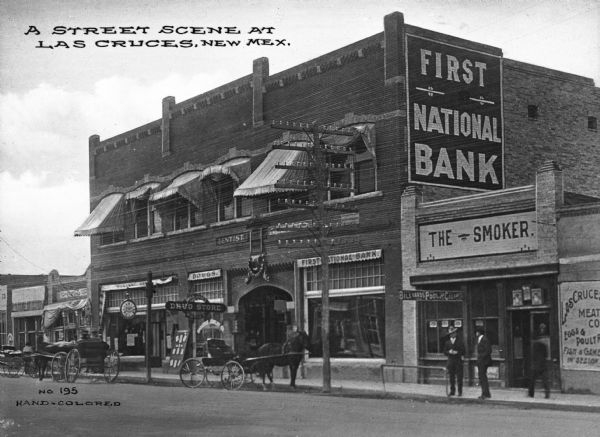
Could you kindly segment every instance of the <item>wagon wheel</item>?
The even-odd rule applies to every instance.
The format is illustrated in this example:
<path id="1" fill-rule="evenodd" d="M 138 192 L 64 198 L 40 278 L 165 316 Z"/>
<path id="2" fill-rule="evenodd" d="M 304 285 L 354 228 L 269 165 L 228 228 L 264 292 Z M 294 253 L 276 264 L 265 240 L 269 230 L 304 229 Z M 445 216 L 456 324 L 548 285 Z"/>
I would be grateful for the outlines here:
<path id="1" fill-rule="evenodd" d="M 65 374 L 66 381 L 70 383 L 74 383 L 79 375 L 81 363 L 80 355 L 79 351 L 74 347 L 68 354 L 66 359 Z"/>
<path id="2" fill-rule="evenodd" d="M 120 360 L 119 355 L 117 351 L 111 349 L 108 353 L 104 360 L 104 378 L 107 383 L 111 383 L 115 381 L 118 376 L 119 372 Z"/>
<path id="3" fill-rule="evenodd" d="M 36 378 L 38 375 L 37 363 L 37 359 L 33 357 L 30 357 L 32 358 L 28 361 L 24 363 L 24 372 L 32 378 Z"/>
<path id="4" fill-rule="evenodd" d="M 184 386 L 191 388 L 195 388 L 207 382 L 207 373 L 206 369 L 202 363 L 201 359 L 197 358 L 190 358 L 185 360 L 182 364 L 179 372 L 179 376 Z"/>
<path id="5" fill-rule="evenodd" d="M 65 370 L 67 358 L 67 352 L 57 352 L 53 357 L 51 363 L 51 372 L 53 381 L 63 381 L 65 378 Z"/>
<path id="6" fill-rule="evenodd" d="M 222 370 L 221 376 L 221 380 L 223 387 L 229 390 L 236 390 L 240 389 L 243 385 L 245 381 L 245 373 L 243 368 L 241 364 L 236 361 L 228 361 L 224 366 Z"/>
<path id="7" fill-rule="evenodd" d="M 22 362 L 19 358 L 19 360 L 13 359 L 13 360 L 9 362 L 7 368 L 6 367 L 7 375 L 7 376 L 12 377 L 18 377 L 22 367 Z"/>

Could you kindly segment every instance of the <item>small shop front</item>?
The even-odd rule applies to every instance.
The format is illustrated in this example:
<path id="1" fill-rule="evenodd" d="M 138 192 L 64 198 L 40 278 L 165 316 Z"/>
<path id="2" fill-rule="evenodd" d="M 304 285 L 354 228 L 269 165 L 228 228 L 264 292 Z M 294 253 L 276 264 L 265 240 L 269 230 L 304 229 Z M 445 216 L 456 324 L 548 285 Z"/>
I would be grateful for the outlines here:
<path id="1" fill-rule="evenodd" d="M 12 298 L 11 317 L 13 320 L 14 340 L 16 349 L 22 349 L 27 342 L 34 346 L 43 341 L 43 330 L 42 317 L 46 292 L 46 287 L 42 285 L 22 288 L 14 288 L 12 291 Z"/>
<path id="2" fill-rule="evenodd" d="M 49 342 L 70 341 L 81 339 L 84 333 L 88 333 L 91 329 L 91 307 L 88 288 L 81 288 L 77 289 L 62 290 L 57 293 L 57 301 L 44 307 L 43 314 L 43 327 L 44 333 Z"/>
<path id="3" fill-rule="evenodd" d="M 146 334 L 146 281 L 132 282 L 100 285 L 101 317 L 101 327 L 103 339 L 113 348 L 118 351 L 124 356 L 145 356 Z M 151 365 L 157 367 L 161 366 L 161 362 L 170 352 L 170 334 L 167 330 L 167 326 L 177 325 L 176 315 L 166 310 L 164 305 L 168 301 L 175 301 L 179 299 L 179 287 L 173 275 L 164 278 L 154 279 L 153 283 L 155 291 L 152 300 L 151 327 L 152 332 Z"/>
<path id="4" fill-rule="evenodd" d="M 417 327 L 419 363 L 426 366 L 444 366 L 446 361 L 443 348 L 451 327 L 456 328 L 466 347 L 466 364 L 470 383 L 477 379 L 475 361 L 475 328 L 482 327 L 491 344 L 493 364 L 488 370 L 488 377 L 503 386 L 516 387 L 527 387 L 534 341 L 544 341 L 547 346 L 547 359 L 552 360 L 551 373 L 553 386 L 558 387 L 560 383 L 558 368 L 559 337 L 551 334 L 558 332 L 556 309 L 556 275 L 546 275 L 514 278 L 506 271 L 508 277 L 486 280 L 465 278 L 456 282 L 449 282 L 449 278 L 438 283 L 416 279 L 413 283 L 415 290 L 400 290 L 400 298 L 406 301 L 416 301 Z"/>

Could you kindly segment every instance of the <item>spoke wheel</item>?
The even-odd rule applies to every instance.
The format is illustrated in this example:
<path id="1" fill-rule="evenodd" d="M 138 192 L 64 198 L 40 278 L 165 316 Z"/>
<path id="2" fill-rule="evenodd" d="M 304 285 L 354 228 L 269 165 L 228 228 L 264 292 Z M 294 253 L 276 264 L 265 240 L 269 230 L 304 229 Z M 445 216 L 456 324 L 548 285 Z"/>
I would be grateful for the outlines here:
<path id="1" fill-rule="evenodd" d="M 54 355 L 51 362 L 51 373 L 53 381 L 65 381 L 65 370 L 67 358 L 67 352 L 59 352 Z"/>
<path id="2" fill-rule="evenodd" d="M 235 361 L 228 361 L 224 366 L 222 370 L 221 376 L 221 380 L 223 387 L 229 390 L 236 390 L 240 389 L 243 385 L 245 380 L 245 373 L 243 368 L 239 362 Z"/>
<path id="3" fill-rule="evenodd" d="M 206 369 L 202 363 L 201 359 L 197 358 L 189 358 L 182 363 L 179 373 L 180 378 L 183 385 L 190 388 L 194 388 L 198 387 L 203 384 L 207 381 Z"/>
<path id="4" fill-rule="evenodd" d="M 104 366 L 103 371 L 105 380 L 107 383 L 111 383 L 115 381 L 119 374 L 120 360 L 119 355 L 117 351 L 111 349 L 108 353 L 104 360 Z"/>
<path id="5" fill-rule="evenodd" d="M 37 364 L 37 360 L 33 358 L 30 359 L 32 360 L 27 361 L 24 366 L 24 370 L 26 374 L 30 376 L 32 378 L 36 378 L 38 375 Z"/>
<path id="6" fill-rule="evenodd" d="M 66 381 L 70 383 L 74 383 L 79 375 L 81 363 L 80 354 L 78 350 L 74 348 L 67 354 L 65 373 L 66 377 Z"/>

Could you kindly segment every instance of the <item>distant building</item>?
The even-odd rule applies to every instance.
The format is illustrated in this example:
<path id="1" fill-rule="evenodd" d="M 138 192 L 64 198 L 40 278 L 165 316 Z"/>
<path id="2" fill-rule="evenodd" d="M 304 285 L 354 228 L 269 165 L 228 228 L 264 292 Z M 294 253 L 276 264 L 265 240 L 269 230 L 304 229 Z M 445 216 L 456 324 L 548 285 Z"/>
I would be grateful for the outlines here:
<path id="1" fill-rule="evenodd" d="M 99 326 L 106 341 L 126 355 L 143 355 L 145 346 L 146 277 L 152 271 L 155 292 L 152 307 L 152 357 L 155 364 L 169 357 L 177 330 L 194 329 L 199 339 L 219 335 L 241 352 L 267 342 L 283 342 L 289 329 L 304 328 L 314 345 L 305 365 L 306 372 L 320 372 L 321 266 L 312 249 L 287 247 L 278 240 L 307 239 L 312 222 L 310 212 L 282 207 L 278 199 L 307 199 L 307 192 L 285 188 L 285 184 L 309 179 L 306 172 L 278 167 L 284 164 L 297 165 L 307 159 L 301 150 L 281 150 L 281 144 L 308 145 L 310 138 L 271 127 L 271 121 L 308 122 L 355 130 L 354 138 L 328 134 L 321 139 L 328 146 L 351 152 L 343 158 L 330 158 L 328 204 L 355 207 L 357 212 L 332 214 L 333 236 L 344 242 L 334 246 L 331 262 L 331 357 L 339 374 L 361 378 L 379 378 L 379 366 L 384 363 L 422 364 L 436 361 L 421 336 L 429 331 L 413 303 L 400 298 L 408 276 L 402 260 L 418 259 L 416 270 L 423 269 L 416 241 L 406 239 L 418 224 L 402 219 L 408 186 L 420 186 L 421 202 L 448 201 L 443 215 L 427 217 L 426 223 L 517 213 L 528 223 L 537 209 L 535 189 L 537 173 L 549 161 L 557 161 L 566 169 L 561 175 L 564 191 L 588 197 L 600 197 L 597 118 L 600 113 L 600 91 L 590 79 L 503 58 L 501 49 L 407 25 L 399 12 L 385 16 L 383 32 L 281 72 L 271 75 L 267 58 L 255 59 L 251 74 L 178 104 L 172 96 L 163 100 L 161 118 L 108 139 L 89 137 L 90 215 L 74 234 L 91 237 L 91 290 L 93 324 Z M 504 269 L 527 273 L 536 258 L 555 265 L 544 280 L 552 303 L 550 327 L 557 336 L 556 304 L 557 252 L 556 243 L 544 241 Z M 484 297 L 499 291 L 495 286 L 470 295 L 481 298 L 481 308 L 461 305 L 464 335 L 469 340 L 474 323 L 498 321 L 498 335 L 506 340 L 509 328 L 505 304 L 486 306 Z M 186 299 L 225 304 L 225 313 L 198 314 L 193 322 L 184 312 L 168 310 L 165 303 Z M 453 210 L 451 198 L 465 195 L 482 196 L 483 210 Z M 497 378 L 505 385 L 519 385 L 506 363 Z M 517 352 L 502 349 L 498 339 L 495 357 L 505 363 Z M 494 259 L 493 251 L 478 255 L 487 269 Z M 340 184 L 350 184 L 355 191 L 344 194 L 335 189 Z M 436 320 L 445 323 L 443 304 Z M 120 309 L 127 300 L 125 318 Z M 470 259 L 459 263 L 469 269 Z"/>

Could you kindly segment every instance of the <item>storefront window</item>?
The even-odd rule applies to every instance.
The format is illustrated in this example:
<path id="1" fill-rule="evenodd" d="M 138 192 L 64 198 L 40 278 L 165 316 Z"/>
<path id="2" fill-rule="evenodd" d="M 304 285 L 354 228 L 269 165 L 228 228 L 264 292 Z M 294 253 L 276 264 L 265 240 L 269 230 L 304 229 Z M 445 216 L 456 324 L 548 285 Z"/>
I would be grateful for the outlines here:
<path id="1" fill-rule="evenodd" d="M 434 301 L 423 303 L 424 311 L 424 319 L 426 326 L 426 353 L 443 353 L 443 347 L 448 331 L 449 326 L 454 326 L 458 328 L 462 327 L 462 302 L 440 302 Z"/>
<path id="2" fill-rule="evenodd" d="M 127 293 L 129 294 L 129 298 L 138 306 L 147 304 L 146 299 L 146 290 L 143 288 L 136 288 L 138 289 L 121 290 L 111 291 L 107 293 L 106 304 L 108 308 L 120 308 L 121 303 L 127 298 Z M 161 286 L 155 286 L 155 292 L 152 299 L 152 304 L 157 304 L 164 303 L 168 301 L 178 300 L 179 292 L 178 286 L 174 285 L 165 285 Z"/>
<path id="3" fill-rule="evenodd" d="M 499 345 L 499 315 L 498 294 L 495 288 L 491 290 L 484 288 L 475 287 L 470 294 L 470 300 L 472 320 L 472 332 L 474 332 L 476 327 L 482 326 L 485 330 L 486 336 L 489 340 L 494 350 L 497 350 Z"/>
<path id="4" fill-rule="evenodd" d="M 362 296 L 354 296 L 334 297 L 330 299 L 330 353 L 333 358 L 355 357 L 362 358 L 383 358 L 385 353 L 384 295 L 364 295 Z M 311 357 L 322 357 L 321 327 L 321 318 L 322 306 L 320 298 L 312 298 L 308 300 L 309 328 L 309 335 L 311 339 Z"/>
<path id="5" fill-rule="evenodd" d="M 210 302 L 217 303 L 224 303 L 224 289 L 223 280 L 220 276 L 219 278 L 214 278 L 201 280 L 193 282 L 192 288 L 192 292 L 194 295 L 198 295 L 206 299 Z"/>
<path id="6" fill-rule="evenodd" d="M 383 268 L 381 259 L 377 259 L 360 262 L 333 264 L 329 265 L 330 289 L 347 289 L 371 287 L 375 287 L 383 285 Z M 321 273 L 322 269 L 319 265 L 305 269 L 306 273 L 305 283 L 307 292 L 320 290 L 321 286 Z"/>

